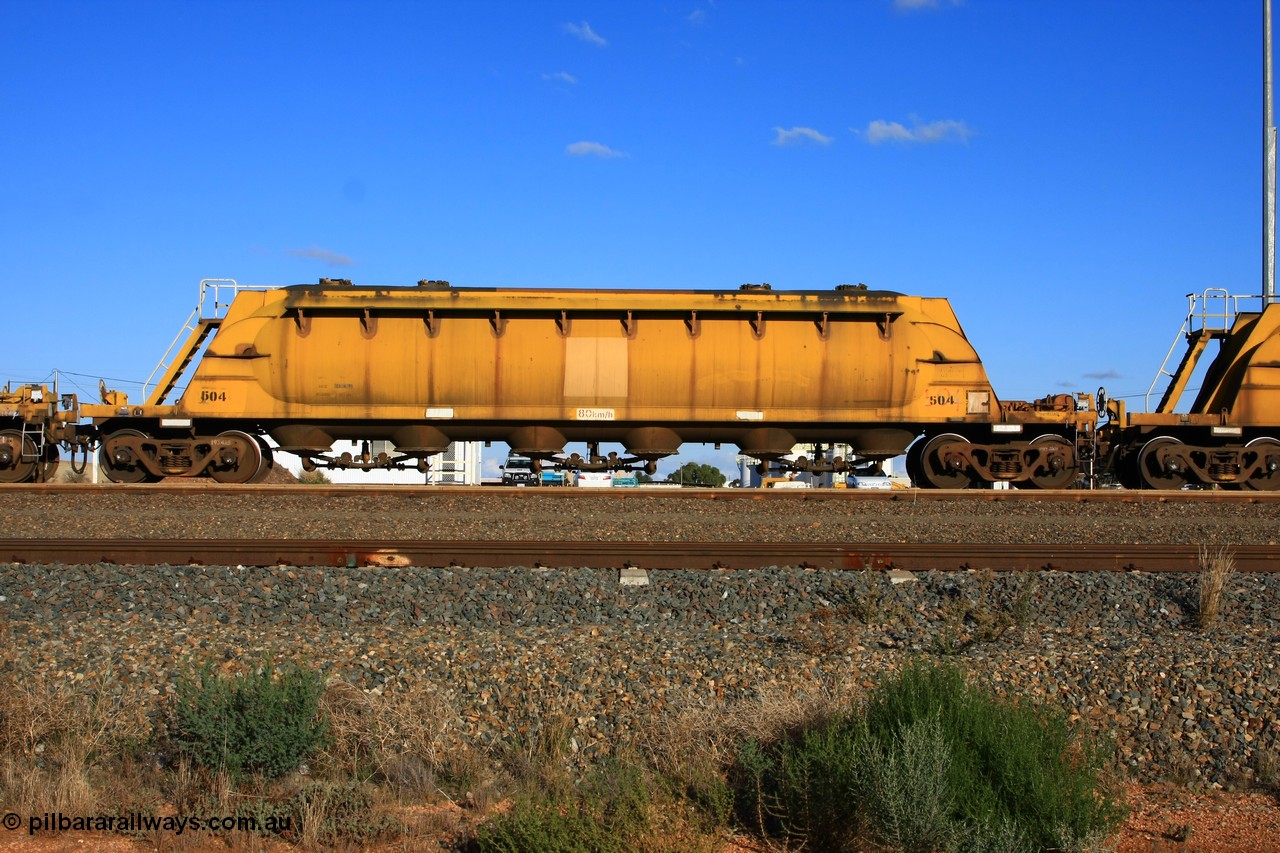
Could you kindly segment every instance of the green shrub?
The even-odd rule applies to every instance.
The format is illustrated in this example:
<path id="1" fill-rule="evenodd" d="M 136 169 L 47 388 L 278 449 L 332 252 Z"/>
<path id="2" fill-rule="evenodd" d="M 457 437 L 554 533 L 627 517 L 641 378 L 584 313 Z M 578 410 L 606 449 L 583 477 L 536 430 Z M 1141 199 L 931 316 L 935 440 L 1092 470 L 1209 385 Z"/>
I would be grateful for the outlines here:
<path id="1" fill-rule="evenodd" d="M 566 797 L 536 795 L 519 801 L 510 811 L 482 825 L 477 832 L 474 849 L 480 853 L 624 853 L 644 849 L 653 811 L 651 794 L 647 781 L 636 767 L 613 760 L 605 764 L 588 776 L 574 792 Z"/>
<path id="2" fill-rule="evenodd" d="M 864 712 L 868 732 L 882 744 L 917 722 L 936 717 L 952 753 L 949 782 L 954 803 L 953 818 L 971 837 L 991 840 L 1008 835 L 1012 825 L 1033 849 L 1067 847 L 1119 825 L 1124 809 L 1103 781 L 1107 753 L 1088 737 L 1071 731 L 1063 712 L 1020 700 L 1000 699 L 967 683 L 959 667 L 914 663 L 881 685 L 870 695 Z"/>
<path id="3" fill-rule="evenodd" d="M 868 831 L 895 849 L 914 851 L 952 850 L 999 851 L 1075 848 L 1116 828 L 1123 817 L 1123 807 L 1104 782 L 1105 751 L 1070 729 L 1062 713 L 1014 700 L 1003 700 L 968 684 L 959 667 L 915 663 L 880 684 L 860 707 L 769 744 L 746 741 L 731 774 L 739 818 L 754 829 L 817 849 L 838 850 L 856 846 L 858 833 Z"/>
<path id="4" fill-rule="evenodd" d="M 738 816 L 754 831 L 804 842 L 814 849 L 838 850 L 857 829 L 854 795 L 857 769 L 855 764 L 857 729 L 848 719 L 837 719 L 823 725 L 793 733 L 790 738 L 776 744 L 763 744 L 749 739 L 740 750 L 733 775 Z"/>
<path id="5" fill-rule="evenodd" d="M 901 726 L 889 742 L 863 735 L 856 744 L 854 793 L 873 827 L 882 838 L 896 849 L 927 852 L 951 847 L 957 834 L 952 818 L 954 803 L 950 781 L 952 750 L 936 714 Z"/>
<path id="6" fill-rule="evenodd" d="M 317 673 L 295 666 L 277 673 L 269 664 L 241 677 L 229 677 L 218 672 L 208 663 L 196 673 L 179 679 L 172 708 L 171 733 L 180 750 L 201 766 L 213 772 L 225 772 L 234 780 L 251 773 L 274 779 L 298 768 L 327 739 L 328 723 L 319 713 L 319 700 L 324 687 Z"/>
<path id="7" fill-rule="evenodd" d="M 593 815 L 562 807 L 552 802 L 526 800 L 515 805 L 511 811 L 481 826 L 477 833 L 474 848 L 480 853 L 601 853 L 624 852 L 627 848 Z"/>

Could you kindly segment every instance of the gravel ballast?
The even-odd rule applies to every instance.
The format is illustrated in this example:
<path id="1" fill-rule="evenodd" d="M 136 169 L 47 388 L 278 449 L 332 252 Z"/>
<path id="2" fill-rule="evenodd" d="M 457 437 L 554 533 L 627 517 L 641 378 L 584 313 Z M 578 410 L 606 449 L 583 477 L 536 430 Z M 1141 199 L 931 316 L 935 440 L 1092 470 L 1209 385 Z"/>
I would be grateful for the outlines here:
<path id="1" fill-rule="evenodd" d="M 1272 500 L 1217 502 L 1176 500 L 1138 491 L 1121 503 L 1083 495 L 1080 501 L 1038 501 L 1026 492 L 1005 499 L 993 492 L 942 501 L 905 490 L 890 500 L 824 499 L 798 491 L 779 496 L 692 498 L 629 489 L 627 494 L 534 489 L 492 495 L 442 489 L 364 492 L 356 488 L 338 495 L 309 494 L 299 485 L 297 494 L 267 496 L 193 488 L 176 494 L 105 488 L 87 492 L 34 492 L 0 489 L 1 537 L 274 538 L 320 538 L 461 540 L 760 541 L 963 543 L 1274 545 L 1280 542 L 1280 503 Z"/>
<path id="2" fill-rule="evenodd" d="M 140 692 L 157 705 L 194 660 L 245 666 L 261 660 L 298 660 L 376 694 L 429 685 L 454 711 L 463 735 L 485 745 L 511 740 L 520 724 L 557 714 L 572 721 L 572 745 L 585 758 L 595 757 L 684 709 L 763 697 L 845 692 L 864 687 L 917 655 L 943 655 L 1000 690 L 1056 703 L 1114 738 L 1123 762 L 1137 778 L 1229 787 L 1245 784 L 1254 770 L 1272 768 L 1280 749 L 1280 680 L 1275 653 L 1280 644 L 1280 575 L 1236 575 L 1229 582 L 1221 625 L 1207 632 L 1193 627 L 1198 580 L 1193 574 L 929 572 L 895 585 L 885 573 L 820 572 L 791 568 L 730 572 L 651 572 L 648 585 L 621 586 L 617 571 L 522 569 L 342 569 L 2 564 L 0 568 L 0 629 L 6 657 L 29 677 Z"/>
<path id="3" fill-rule="evenodd" d="M 102 685 L 144 696 L 154 710 L 191 665 L 209 660 L 233 669 L 265 660 L 297 660 L 374 694 L 427 689 L 453 710 L 460 734 L 484 746 L 511 740 L 540 719 L 571 719 L 573 747 L 586 759 L 599 755 L 687 710 L 762 698 L 845 693 L 867 687 L 915 656 L 936 655 L 961 664 L 998 690 L 1052 702 L 1114 738 L 1123 762 L 1138 779 L 1233 787 L 1280 768 L 1280 574 L 1235 575 L 1227 586 L 1221 624 L 1208 631 L 1195 627 L 1198 577 L 1189 574 L 928 572 L 897 585 L 884 573 L 824 572 L 785 567 L 738 572 L 651 572 L 648 585 L 622 586 L 617 571 L 510 568 L 287 568 L 0 564 L 0 657 L 24 676 L 52 684 Z M 1273 545 L 1280 540 L 1280 504 L 1269 501 L 1183 502 L 1138 494 L 1127 502 L 1002 500 L 996 495 L 934 502 L 905 493 L 896 500 L 689 498 L 676 495 L 546 495 L 535 489 L 511 495 L 425 490 L 272 495 L 124 490 L 49 493 L 0 489 L 1 537 L 278 538 L 739 541 L 967 543 Z"/>

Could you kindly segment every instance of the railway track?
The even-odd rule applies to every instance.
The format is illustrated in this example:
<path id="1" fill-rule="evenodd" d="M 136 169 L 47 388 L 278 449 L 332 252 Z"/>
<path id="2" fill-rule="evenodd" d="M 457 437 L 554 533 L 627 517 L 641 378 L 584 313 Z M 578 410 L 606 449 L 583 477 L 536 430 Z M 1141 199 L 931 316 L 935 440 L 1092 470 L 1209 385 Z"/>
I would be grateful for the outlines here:
<path id="1" fill-rule="evenodd" d="M 1199 570 L 1200 548 L 1186 545 L 1127 545 L 893 544 L 716 542 L 500 541 L 197 539 L 0 539 L 0 562 L 23 563 L 174 565 L 306 566 L 311 567 L 504 566 L 667 569 L 740 570 L 776 566 L 800 566 L 823 570 L 928 570 L 1193 572 Z M 1280 572 L 1280 545 L 1232 547 L 1237 569 L 1246 572 Z"/>
<path id="2" fill-rule="evenodd" d="M 1024 503 L 1050 502 L 1143 504 L 1148 503 L 1223 503 L 1280 504 L 1280 492 L 1207 490 L 1157 491 L 1111 489 L 1087 490 L 976 490 L 902 489 L 880 490 L 834 489 L 639 488 L 595 489 L 545 487 L 541 488 L 392 485 L 227 485 L 196 481 L 172 480 L 156 484 L 0 484 L 0 494 L 91 494 L 96 493 L 158 495 L 229 494 L 268 497 L 291 496 L 341 497 L 348 496 L 463 496 L 472 495 L 549 498 L 567 500 L 624 500 L 635 497 L 692 499 L 714 501 L 847 501 L 938 502 L 973 501 Z"/>

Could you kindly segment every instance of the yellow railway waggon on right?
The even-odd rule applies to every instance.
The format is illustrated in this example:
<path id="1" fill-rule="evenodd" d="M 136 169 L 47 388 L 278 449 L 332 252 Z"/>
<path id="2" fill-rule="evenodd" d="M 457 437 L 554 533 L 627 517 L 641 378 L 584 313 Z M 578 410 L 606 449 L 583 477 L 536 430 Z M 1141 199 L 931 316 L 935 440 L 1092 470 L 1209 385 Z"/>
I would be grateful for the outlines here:
<path id="1" fill-rule="evenodd" d="M 1188 316 L 1147 397 L 1153 397 L 1162 376 L 1169 381 L 1153 411 L 1131 412 L 1123 400 L 1103 401 L 1108 420 L 1099 431 L 1100 446 L 1105 449 L 1106 468 L 1123 487 L 1134 489 L 1178 489 L 1189 486 L 1217 486 L 1227 489 L 1275 490 L 1280 487 L 1280 303 L 1264 304 L 1259 296 L 1232 296 L 1224 289 L 1212 289 L 1188 296 Z M 1204 370 L 1199 391 L 1186 413 L 1175 411 L 1210 344 L 1217 342 L 1219 351 Z M 1182 341 L 1186 346 L 1179 358 L 1177 349 Z M 1172 371 L 1166 370 L 1176 358 L 1178 364 Z"/>

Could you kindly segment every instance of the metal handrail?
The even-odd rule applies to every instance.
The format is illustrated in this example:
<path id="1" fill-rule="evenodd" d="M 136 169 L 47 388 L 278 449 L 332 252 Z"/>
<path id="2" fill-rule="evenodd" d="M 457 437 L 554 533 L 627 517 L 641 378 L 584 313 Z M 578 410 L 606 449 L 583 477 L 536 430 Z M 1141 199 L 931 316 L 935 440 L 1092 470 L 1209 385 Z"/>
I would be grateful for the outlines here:
<path id="1" fill-rule="evenodd" d="M 222 319 L 225 315 L 225 310 L 229 308 L 238 292 L 244 289 L 259 289 L 248 286 L 242 286 L 235 279 L 221 278 L 201 279 L 199 300 L 196 312 L 201 319 Z M 206 299 L 212 290 L 213 314 L 204 314 Z M 223 297 L 229 291 L 229 297 Z"/>
<path id="2" fill-rule="evenodd" d="M 1200 330 L 1219 331 L 1225 332 L 1230 328 L 1238 314 L 1251 310 L 1260 310 L 1262 297 L 1258 295 L 1230 294 L 1226 288 L 1208 288 L 1200 294 L 1188 294 L 1188 311 L 1184 334 L 1190 334 Z M 1258 302 L 1257 309 L 1241 303 Z M 1194 325 L 1198 319 L 1199 326 Z"/>
<path id="3" fill-rule="evenodd" d="M 1186 347 L 1192 337 L 1200 332 L 1226 333 L 1234 323 L 1236 316 L 1249 310 L 1262 310 L 1262 296 L 1250 294 L 1232 294 L 1225 288 L 1206 288 L 1203 292 L 1187 294 L 1188 310 L 1186 317 L 1167 353 L 1145 396 L 1145 411 L 1151 413 L 1151 397 L 1157 393 L 1156 389 L 1162 378 L 1173 379 L 1173 374 L 1166 369 L 1178 350 L 1180 342 Z M 1256 309 L 1248 303 L 1257 303 Z"/>
<path id="4" fill-rule="evenodd" d="M 143 385 L 142 396 L 144 400 L 149 400 L 153 383 L 158 375 L 163 375 L 169 368 L 174 351 L 195 331 L 200 321 L 222 319 L 240 290 L 249 288 L 239 285 L 235 279 L 212 278 L 200 280 L 198 304 L 177 334 Z M 212 314 L 206 314 L 206 301 L 212 301 Z"/>

